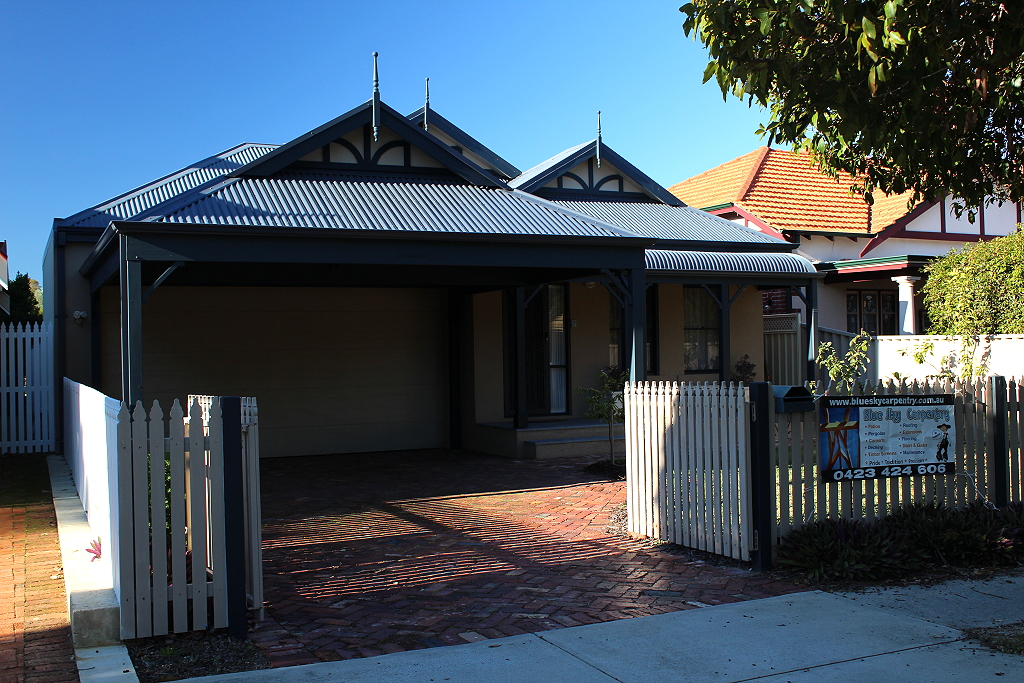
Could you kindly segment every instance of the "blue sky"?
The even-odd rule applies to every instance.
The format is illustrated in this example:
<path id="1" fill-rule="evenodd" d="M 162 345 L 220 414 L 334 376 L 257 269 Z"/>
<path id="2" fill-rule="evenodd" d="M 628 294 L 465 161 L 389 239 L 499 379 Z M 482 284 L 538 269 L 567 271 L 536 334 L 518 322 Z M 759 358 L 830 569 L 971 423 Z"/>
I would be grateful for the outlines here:
<path id="1" fill-rule="evenodd" d="M 8 240 L 12 268 L 40 277 L 42 254 L 53 220 L 74 213 L 242 142 L 284 143 L 365 101 L 371 94 L 371 51 L 379 51 L 382 99 L 403 113 L 422 105 L 424 77 L 430 77 L 432 107 L 523 170 L 568 147 L 595 137 L 596 110 L 602 109 L 605 142 L 659 182 L 667 186 L 763 145 L 754 132 L 766 115 L 734 99 L 724 103 L 715 84 L 701 85 L 707 54 L 682 32 L 681 0 L 636 2 L 577 1 L 459 2 L 312 0 L 208 0 L 204 2 L 0 0 L 0 239 Z"/>

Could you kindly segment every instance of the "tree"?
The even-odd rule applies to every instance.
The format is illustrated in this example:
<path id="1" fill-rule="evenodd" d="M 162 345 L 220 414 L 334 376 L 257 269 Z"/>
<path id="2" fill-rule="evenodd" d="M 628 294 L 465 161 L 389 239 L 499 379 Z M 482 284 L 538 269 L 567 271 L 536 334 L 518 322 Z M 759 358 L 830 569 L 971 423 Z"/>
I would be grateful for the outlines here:
<path id="1" fill-rule="evenodd" d="M 707 46 L 712 59 L 704 74 L 705 82 L 715 77 L 722 91 L 768 108 L 771 120 L 758 131 L 770 140 L 813 152 L 816 164 L 833 177 L 854 176 L 854 188 L 870 203 L 875 189 L 892 195 L 913 189 L 912 202 L 955 195 L 957 208 L 981 206 L 986 199 L 1020 201 L 1024 193 L 1024 2 L 1003 0 L 695 0 L 679 8 L 686 16 L 684 30 Z"/>
<path id="2" fill-rule="evenodd" d="M 37 322 L 42 321 L 41 292 L 38 282 L 30 277 L 27 273 L 23 274 L 19 272 L 10 282 L 9 293 L 11 301 L 10 306 L 11 311 L 9 315 L 0 311 L 0 323 L 14 323 Z"/>
<path id="3" fill-rule="evenodd" d="M 925 267 L 928 278 L 922 290 L 924 303 L 931 325 L 930 333 L 946 335 L 1024 334 L 1024 233 L 1019 232 L 987 241 L 980 241 L 936 259 Z"/>
<path id="4" fill-rule="evenodd" d="M 614 441 L 614 425 L 622 422 L 624 418 L 624 408 L 622 398 L 622 391 L 629 377 L 628 371 L 610 367 L 598 372 L 600 387 L 580 387 L 576 390 L 586 395 L 587 407 L 586 416 L 591 419 L 604 421 L 607 426 L 609 453 L 609 463 L 615 464 Z"/>

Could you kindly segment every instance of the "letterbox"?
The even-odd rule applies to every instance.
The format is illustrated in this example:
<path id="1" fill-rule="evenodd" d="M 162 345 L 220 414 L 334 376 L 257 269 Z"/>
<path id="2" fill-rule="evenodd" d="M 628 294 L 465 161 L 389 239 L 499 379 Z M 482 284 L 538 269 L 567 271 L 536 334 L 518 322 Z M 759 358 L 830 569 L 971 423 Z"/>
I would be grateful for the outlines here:
<path id="1" fill-rule="evenodd" d="M 773 390 L 775 402 L 775 412 L 806 412 L 815 410 L 814 397 L 805 387 L 797 385 L 793 386 L 781 385 L 773 385 Z"/>

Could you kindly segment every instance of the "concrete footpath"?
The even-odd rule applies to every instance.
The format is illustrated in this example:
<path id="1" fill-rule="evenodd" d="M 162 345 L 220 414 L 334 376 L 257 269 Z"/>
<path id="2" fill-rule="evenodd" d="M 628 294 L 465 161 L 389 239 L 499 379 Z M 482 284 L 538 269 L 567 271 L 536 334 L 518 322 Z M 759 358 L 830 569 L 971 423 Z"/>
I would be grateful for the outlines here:
<path id="1" fill-rule="evenodd" d="M 817 591 L 496 639 L 465 645 L 419 650 L 375 657 L 189 679 L 205 682 L 301 683 L 323 681 L 351 683 L 425 683 L 447 681 L 451 683 L 612 683 L 738 682 L 756 680 L 768 683 L 822 683 L 855 680 L 865 682 L 1024 681 L 1024 658 L 998 653 L 963 639 L 963 634 L 947 622 L 966 627 L 964 615 L 972 611 L 987 625 L 1024 619 L 1024 578 L 1001 577 L 988 582 L 953 582 L 942 586 L 895 589 L 840 595 Z M 981 607 L 980 598 L 992 600 L 994 607 Z M 992 617 L 988 610 L 996 608 L 1001 617 Z"/>

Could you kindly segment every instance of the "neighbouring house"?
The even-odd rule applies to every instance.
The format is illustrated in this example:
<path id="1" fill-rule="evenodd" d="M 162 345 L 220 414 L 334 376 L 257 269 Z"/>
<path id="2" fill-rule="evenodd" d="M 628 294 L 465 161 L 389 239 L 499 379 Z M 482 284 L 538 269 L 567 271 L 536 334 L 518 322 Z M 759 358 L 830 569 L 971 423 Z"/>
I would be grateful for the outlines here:
<path id="1" fill-rule="evenodd" d="M 915 296 L 924 277 L 921 268 L 932 259 L 964 244 L 1012 233 L 1021 219 L 1021 205 L 995 204 L 982 208 L 972 224 L 966 213 L 957 218 L 949 200 L 907 206 L 910 194 L 876 196 L 873 206 L 850 193 L 852 178 L 843 182 L 829 177 L 813 167 L 807 154 L 763 147 L 669 187 L 671 192 L 688 204 L 725 219 L 789 241 L 826 276 L 819 290 L 819 326 L 854 333 L 862 329 L 874 335 L 920 334 L 928 327 L 920 297 Z M 766 290 L 764 304 L 767 313 L 785 313 L 805 307 L 785 289 Z"/>
<path id="2" fill-rule="evenodd" d="M 192 394 L 255 396 L 259 401 L 262 455 L 274 456 L 458 447 L 519 458 L 602 452 L 602 427 L 583 419 L 584 400 L 575 388 L 596 385 L 598 371 L 610 365 L 628 369 L 633 379 L 729 380 L 741 357 L 763 369 L 762 288 L 797 288 L 813 303 L 820 274 L 783 239 L 688 207 L 597 139 L 563 152 L 523 173 L 429 107 L 404 116 L 375 98 L 281 146 L 244 143 L 55 223 L 44 261 L 49 317 L 56 322 L 56 372 L 122 400 L 168 402 Z"/>

